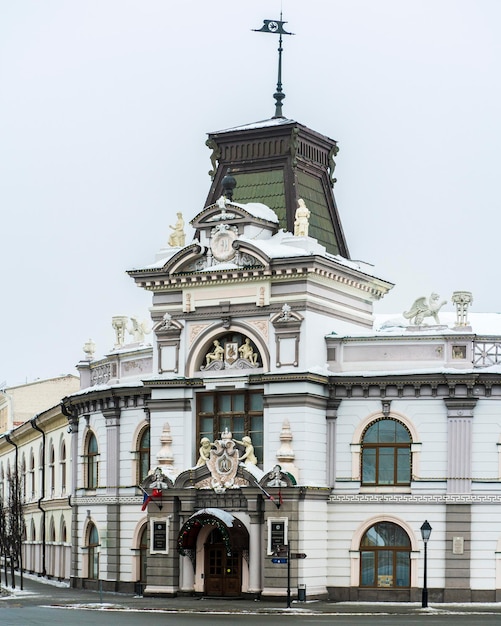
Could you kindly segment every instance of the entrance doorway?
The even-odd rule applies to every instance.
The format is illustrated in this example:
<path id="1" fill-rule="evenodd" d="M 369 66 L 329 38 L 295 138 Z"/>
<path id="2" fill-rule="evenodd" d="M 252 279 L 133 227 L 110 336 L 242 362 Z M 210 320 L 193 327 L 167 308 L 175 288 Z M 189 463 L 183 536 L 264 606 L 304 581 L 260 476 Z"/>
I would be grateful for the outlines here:
<path id="1" fill-rule="evenodd" d="M 220 531 L 216 528 L 211 532 L 205 545 L 205 595 L 222 597 L 231 596 L 239 596 L 241 592 L 242 581 L 241 576 L 241 552 L 233 552 L 229 556 Z"/>

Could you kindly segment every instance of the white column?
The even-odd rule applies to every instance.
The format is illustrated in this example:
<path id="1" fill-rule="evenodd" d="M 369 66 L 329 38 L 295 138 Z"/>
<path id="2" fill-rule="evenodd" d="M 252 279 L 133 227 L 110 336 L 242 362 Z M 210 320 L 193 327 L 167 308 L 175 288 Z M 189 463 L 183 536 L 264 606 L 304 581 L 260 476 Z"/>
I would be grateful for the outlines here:
<path id="1" fill-rule="evenodd" d="M 249 546 L 249 593 L 258 593 L 262 591 L 261 562 L 263 544 L 261 538 L 262 524 L 258 523 L 252 523 L 251 519 L 250 529 Z"/>
<path id="2" fill-rule="evenodd" d="M 194 571 L 193 566 L 191 560 L 188 556 L 180 556 L 181 582 L 181 591 L 186 592 L 193 592 L 194 588 Z"/>

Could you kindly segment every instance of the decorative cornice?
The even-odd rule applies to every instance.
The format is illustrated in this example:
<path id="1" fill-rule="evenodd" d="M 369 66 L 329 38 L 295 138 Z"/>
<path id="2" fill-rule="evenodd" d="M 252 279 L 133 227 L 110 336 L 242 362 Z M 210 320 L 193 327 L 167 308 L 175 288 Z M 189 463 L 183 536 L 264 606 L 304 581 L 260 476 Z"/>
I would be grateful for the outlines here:
<path id="1" fill-rule="evenodd" d="M 92 496 L 74 496 L 72 499 L 72 506 L 97 505 L 102 505 L 106 506 L 131 504 L 140 506 L 143 501 L 143 495 L 137 496 L 115 496 L 96 495 Z"/>
<path id="2" fill-rule="evenodd" d="M 149 410 L 181 411 L 181 412 L 190 411 L 191 409 L 191 400 L 188 398 L 174 398 L 170 399 L 163 399 L 147 400 L 147 406 Z"/>
<path id="3" fill-rule="evenodd" d="M 144 408 L 145 403 L 151 392 L 143 386 L 141 382 L 136 386 L 132 386 L 120 388 L 115 387 L 96 390 L 91 388 L 84 394 L 80 394 L 68 397 L 64 399 L 65 411 L 69 414 L 70 422 L 85 413 L 92 413 L 97 411 L 108 412 L 120 411 L 120 409 L 137 407 Z M 77 414 L 73 414 L 76 410 Z"/>
<path id="4" fill-rule="evenodd" d="M 325 410 L 328 402 L 328 398 L 303 392 L 297 393 L 290 392 L 285 395 L 272 396 L 274 395 L 264 396 L 264 404 L 266 408 L 275 407 L 280 407 L 282 408 L 299 406 L 305 408 Z"/>
<path id="5" fill-rule="evenodd" d="M 351 268 L 342 266 L 332 267 L 333 262 L 318 256 L 305 256 L 286 259 L 270 259 L 270 267 L 254 266 L 249 266 L 237 269 L 218 269 L 217 265 L 204 272 L 179 272 L 175 274 L 166 274 L 165 268 L 146 268 L 127 272 L 135 278 L 138 285 L 146 290 L 158 292 L 188 287 L 195 288 L 200 285 L 208 285 L 233 284 L 255 282 L 264 278 L 276 281 L 285 281 L 296 280 L 300 277 L 308 278 L 313 276 L 325 282 L 335 282 L 369 294 L 379 299 L 389 291 L 389 284 Z"/>
<path id="6" fill-rule="evenodd" d="M 459 372 L 452 374 L 438 372 L 432 373 L 392 374 L 375 372 L 365 376 L 356 375 L 332 374 L 329 378 L 329 385 L 332 397 L 343 398 L 361 397 L 366 398 L 407 398 L 416 397 L 443 398 L 448 397 L 454 399 L 458 386 L 461 390 L 457 400 L 475 399 L 481 397 L 501 396 L 501 375 L 480 372 Z"/>
<path id="7" fill-rule="evenodd" d="M 301 373 L 293 372 L 288 373 L 282 373 L 278 374 L 272 373 L 258 374 L 249 376 L 249 383 L 252 384 L 275 383 L 280 382 L 291 382 L 295 383 L 304 382 L 309 382 L 322 385 L 326 385 L 328 382 L 328 377 L 323 375 L 306 372 Z"/>
<path id="8" fill-rule="evenodd" d="M 204 380 L 199 378 L 167 379 L 162 379 L 151 379 L 144 382 L 145 388 L 150 388 L 167 387 L 174 388 L 197 387 L 203 388 L 205 385 Z"/>
<path id="9" fill-rule="evenodd" d="M 335 503 L 379 504 L 426 504 L 441 504 L 445 505 L 450 504 L 501 504 L 501 494 L 497 495 L 461 494 L 420 495 L 404 494 L 332 494 L 329 499 L 330 502 Z"/>

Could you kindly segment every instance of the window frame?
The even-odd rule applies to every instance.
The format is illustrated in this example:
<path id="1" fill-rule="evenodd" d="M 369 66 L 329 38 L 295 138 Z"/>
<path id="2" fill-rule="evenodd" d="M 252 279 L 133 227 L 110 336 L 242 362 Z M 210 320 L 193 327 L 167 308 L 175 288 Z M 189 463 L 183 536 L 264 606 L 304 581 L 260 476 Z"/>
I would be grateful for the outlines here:
<path id="1" fill-rule="evenodd" d="M 137 441 L 137 484 L 141 484 L 148 475 L 150 469 L 151 459 L 151 430 L 149 426 L 145 426 L 140 432 Z M 148 435 L 148 447 L 143 446 L 145 435 Z M 146 467 L 143 466 L 146 461 Z"/>
<path id="2" fill-rule="evenodd" d="M 86 440 L 84 460 L 85 460 L 85 489 L 92 490 L 96 490 L 99 483 L 98 463 L 99 451 L 98 441 L 95 433 L 89 432 Z M 95 441 L 95 449 L 91 450 L 91 443 Z"/>
<path id="3" fill-rule="evenodd" d="M 362 434 L 360 443 L 361 447 L 360 464 L 360 476 L 361 486 L 366 488 L 371 487 L 375 488 L 382 487 L 409 487 L 412 479 L 412 436 L 407 426 L 397 419 L 390 417 L 383 417 L 372 421 L 367 425 Z M 383 422 L 391 422 L 405 430 L 409 440 L 402 442 L 397 441 L 397 437 L 392 441 L 365 441 L 366 437 L 369 430 L 377 424 L 381 424 Z M 368 466 L 368 456 L 370 451 L 374 451 L 374 480 L 370 481 L 365 479 L 364 465 Z M 408 467 L 406 467 L 406 476 L 408 473 L 408 480 L 399 480 L 399 475 L 401 471 L 399 467 L 399 460 L 403 450 L 407 451 L 408 461 Z M 393 450 L 392 459 L 392 464 L 388 461 L 382 462 L 384 451 Z M 384 471 L 390 469 L 393 476 L 392 482 L 383 479 Z"/>
<path id="4" fill-rule="evenodd" d="M 88 562 L 87 573 L 87 579 L 92 580 L 99 580 L 99 545 L 100 547 L 99 538 L 99 533 L 96 526 L 93 522 L 90 522 L 87 533 L 87 558 Z"/>
<path id="5" fill-rule="evenodd" d="M 259 465 L 263 464 L 264 440 L 264 399 L 262 390 L 236 389 L 234 390 L 201 392 L 197 394 L 196 405 L 196 443 L 195 450 L 198 451 L 200 441 L 202 437 L 207 437 L 212 441 L 218 440 L 227 426 L 233 437 L 238 440 L 247 435 L 251 438 Z M 204 402 L 209 397 L 213 398 L 211 411 L 202 410 Z M 235 410 L 234 397 L 243 396 L 243 407 Z M 252 397 L 261 397 L 260 409 L 256 409 L 252 404 Z M 206 427 L 202 428 L 202 420 L 212 420 L 212 429 L 210 433 Z M 235 419 L 243 419 L 243 429 L 235 428 Z M 226 410 L 223 404 L 230 397 L 231 410 Z"/>
<path id="6" fill-rule="evenodd" d="M 373 524 L 365 531 L 360 540 L 359 550 L 360 554 L 360 562 L 359 587 L 366 589 L 409 589 L 411 586 L 411 560 L 412 544 L 411 539 L 405 529 L 393 522 L 389 521 L 380 521 Z M 370 531 L 378 526 L 383 524 L 394 527 L 407 538 L 407 544 L 381 545 L 363 545 L 364 540 Z M 364 561 L 367 562 L 363 555 L 372 555 L 372 584 L 363 584 L 364 576 Z M 406 554 L 406 585 L 397 585 L 398 579 L 397 574 L 401 565 L 398 561 L 401 554 Z M 383 565 L 380 566 L 380 559 L 389 554 L 391 555 L 391 574 L 379 574 Z M 385 577 L 388 582 L 391 577 L 393 584 L 384 584 Z"/>

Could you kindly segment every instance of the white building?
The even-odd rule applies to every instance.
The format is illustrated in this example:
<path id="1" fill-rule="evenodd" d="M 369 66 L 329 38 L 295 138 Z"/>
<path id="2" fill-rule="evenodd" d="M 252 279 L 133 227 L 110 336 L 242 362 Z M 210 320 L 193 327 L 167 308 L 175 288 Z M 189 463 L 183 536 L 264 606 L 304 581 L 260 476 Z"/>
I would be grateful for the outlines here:
<path id="1" fill-rule="evenodd" d="M 420 528 L 426 519 L 431 525 L 428 577 L 431 600 L 496 600 L 501 585 L 499 567 L 501 525 L 495 513 L 501 501 L 498 412 L 501 407 L 500 336 L 469 321 L 467 295 L 457 296 L 457 310 L 448 324 L 440 324 L 437 301 L 424 299 L 414 314 L 375 330 L 372 304 L 393 287 L 367 266 L 350 260 L 331 189 L 336 143 L 292 120 L 276 119 L 208 135 L 213 152 L 213 181 L 205 209 L 193 211 L 196 240 L 185 243 L 182 226 L 152 264 L 128 272 L 139 286 L 152 293 L 153 346 L 146 345 L 140 328 L 132 345 L 124 344 L 126 318 L 116 318 L 117 348 L 98 362 L 90 355 L 79 364 L 83 389 L 63 399 L 63 410 L 69 420 L 73 469 L 72 579 L 75 586 L 96 586 L 99 578 L 109 589 L 132 590 L 139 581 L 147 594 L 173 594 L 285 596 L 289 579 L 293 590 L 304 585 L 307 595 L 342 600 L 417 600 L 423 583 L 423 545 Z M 206 458 L 202 440 L 212 444 Z M 288 548 L 293 558 L 281 563 Z"/>

